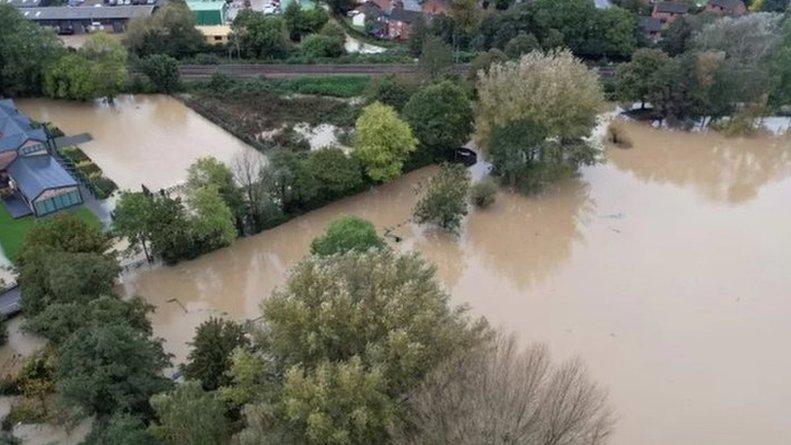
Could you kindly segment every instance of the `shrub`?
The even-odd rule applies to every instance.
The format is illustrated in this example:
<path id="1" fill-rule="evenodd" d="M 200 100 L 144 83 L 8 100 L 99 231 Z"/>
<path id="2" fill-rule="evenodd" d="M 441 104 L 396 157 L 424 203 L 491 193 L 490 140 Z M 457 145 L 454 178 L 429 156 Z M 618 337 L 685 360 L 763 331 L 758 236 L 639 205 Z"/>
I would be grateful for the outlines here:
<path id="1" fill-rule="evenodd" d="M 337 57 L 344 54 L 345 50 L 343 44 L 343 40 L 325 35 L 316 34 L 312 34 L 305 38 L 300 47 L 301 50 L 306 56 L 319 58 L 324 57 Z"/>
<path id="2" fill-rule="evenodd" d="M 357 159 L 346 155 L 340 148 L 328 147 L 310 153 L 307 162 L 308 171 L 319 182 L 319 194 L 323 200 L 332 200 L 348 195 L 360 189 L 364 182 L 362 167 Z"/>
<path id="3" fill-rule="evenodd" d="M 366 93 L 367 98 L 369 102 L 374 102 L 378 101 L 395 109 L 401 111 L 409 100 L 412 95 L 418 88 L 417 82 L 408 77 L 391 74 L 389 75 L 377 78 L 372 81 Z"/>
<path id="4" fill-rule="evenodd" d="M 607 141 L 621 148 L 632 148 L 632 142 L 626 133 L 624 124 L 619 121 L 612 121 L 609 125 L 607 129 L 606 138 Z"/>
<path id="5" fill-rule="evenodd" d="M 458 164 L 444 164 L 437 175 L 432 178 L 426 190 L 415 207 L 414 214 L 415 220 L 419 223 L 434 223 L 444 229 L 456 232 L 459 229 L 462 219 L 467 213 L 467 201 L 470 184 L 469 172 L 462 166 Z"/>
<path id="6" fill-rule="evenodd" d="M 47 421 L 47 415 L 44 409 L 35 401 L 23 398 L 16 403 L 12 405 L 9 414 L 2 420 L 2 428 L 5 430 L 11 430 L 16 423 L 28 424 L 43 423 Z"/>
<path id="7" fill-rule="evenodd" d="M 498 187 L 495 181 L 491 177 L 487 177 L 482 180 L 471 187 L 471 199 L 474 205 L 481 208 L 487 208 L 495 202 Z"/>
<path id="8" fill-rule="evenodd" d="M 385 246 L 384 241 L 378 235 L 374 226 L 371 222 L 355 216 L 347 216 L 336 219 L 330 223 L 325 234 L 319 237 L 315 238 L 311 244 L 311 253 L 324 256 L 353 251 L 363 252 L 373 248 L 379 249 Z"/>

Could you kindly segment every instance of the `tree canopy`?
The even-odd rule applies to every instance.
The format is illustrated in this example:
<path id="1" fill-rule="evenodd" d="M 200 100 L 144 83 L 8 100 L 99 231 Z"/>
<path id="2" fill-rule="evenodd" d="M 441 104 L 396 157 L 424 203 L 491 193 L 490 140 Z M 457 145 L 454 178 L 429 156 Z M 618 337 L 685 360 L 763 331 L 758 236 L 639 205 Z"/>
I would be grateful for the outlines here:
<path id="1" fill-rule="evenodd" d="M 394 109 L 380 103 L 376 102 L 365 107 L 356 123 L 356 132 L 354 153 L 361 161 L 369 177 L 375 181 L 386 181 L 399 175 L 408 154 L 416 149 L 417 141 L 408 124 L 400 119 Z"/>
<path id="2" fill-rule="evenodd" d="M 472 132 L 473 112 L 471 103 L 466 93 L 462 87 L 450 81 L 444 81 L 423 88 L 413 95 L 404 108 L 403 115 L 423 149 L 429 150 L 436 159 L 447 158 L 455 149 L 467 143 Z"/>
<path id="3" fill-rule="evenodd" d="M 469 172 L 460 164 L 445 164 L 441 168 L 439 173 L 432 178 L 415 207 L 414 212 L 415 220 L 419 223 L 434 223 L 446 230 L 457 232 L 463 218 L 469 212 L 467 203 L 471 181 Z"/>
<path id="4" fill-rule="evenodd" d="M 384 240 L 379 237 L 374 226 L 371 222 L 355 216 L 345 216 L 333 220 L 328 226 L 325 234 L 314 239 L 311 244 L 311 252 L 323 256 L 331 255 L 353 251 L 364 252 L 370 249 L 378 249 L 385 246 Z"/>

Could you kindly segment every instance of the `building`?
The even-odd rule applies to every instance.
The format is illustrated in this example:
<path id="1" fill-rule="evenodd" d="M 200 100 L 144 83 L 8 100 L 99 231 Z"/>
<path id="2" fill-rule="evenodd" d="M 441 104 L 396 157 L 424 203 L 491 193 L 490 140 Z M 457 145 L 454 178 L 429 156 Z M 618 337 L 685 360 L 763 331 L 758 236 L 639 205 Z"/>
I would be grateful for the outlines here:
<path id="1" fill-rule="evenodd" d="M 737 17 L 745 14 L 747 10 L 743 0 L 709 0 L 704 9 L 707 12 L 712 12 L 720 15 L 735 16 Z"/>
<path id="2" fill-rule="evenodd" d="M 224 44 L 228 43 L 231 31 L 231 27 L 228 25 L 216 25 L 212 26 L 195 26 L 203 35 L 206 43 L 211 45 Z"/>
<path id="3" fill-rule="evenodd" d="M 199 1 L 188 1 L 187 4 L 188 8 L 192 11 L 195 18 L 195 24 L 200 26 L 226 25 L 227 3 L 223 0 L 217 1 L 215 0 Z"/>
<path id="4" fill-rule="evenodd" d="M 660 20 L 663 26 L 669 26 L 677 17 L 685 15 L 688 11 L 688 7 L 685 3 L 666 1 L 662 1 L 655 4 L 652 11 L 651 17 Z"/>
<path id="5" fill-rule="evenodd" d="M 655 43 L 661 39 L 661 35 L 662 27 L 663 23 L 659 19 L 652 17 L 641 17 L 639 25 L 647 39 Z"/>
<path id="6" fill-rule="evenodd" d="M 421 9 L 424 14 L 431 15 L 446 15 L 449 10 L 449 6 L 447 0 L 426 0 L 421 4 Z"/>
<path id="7" fill-rule="evenodd" d="M 365 2 L 354 9 L 352 13 L 352 25 L 362 29 L 366 27 L 366 23 L 371 23 L 379 20 L 383 17 L 383 12 L 375 2 Z"/>
<path id="8" fill-rule="evenodd" d="M 12 100 L 0 100 L 0 195 L 5 206 L 13 217 L 19 217 L 31 214 L 41 216 L 81 204 L 83 199 L 78 183 L 60 164 L 50 151 L 50 139 L 42 127 L 35 125 L 24 115 L 17 110 Z"/>
<path id="9" fill-rule="evenodd" d="M 387 24 L 387 38 L 391 39 L 404 40 L 408 39 L 411 29 L 413 23 L 423 16 L 422 12 L 399 9 L 394 9 L 391 13 L 387 15 L 385 19 Z"/>
<path id="10" fill-rule="evenodd" d="M 75 33 L 79 34 L 100 31 L 119 33 L 124 32 L 130 19 L 146 17 L 152 15 L 156 7 L 155 5 L 126 5 L 122 6 L 79 6 L 37 7 L 19 8 L 24 17 L 42 26 L 54 28 L 60 33 Z"/>
<path id="11" fill-rule="evenodd" d="M 22 8 L 37 7 L 41 6 L 41 0 L 0 0 L 0 5 L 5 4 L 9 4 L 17 8 Z"/>

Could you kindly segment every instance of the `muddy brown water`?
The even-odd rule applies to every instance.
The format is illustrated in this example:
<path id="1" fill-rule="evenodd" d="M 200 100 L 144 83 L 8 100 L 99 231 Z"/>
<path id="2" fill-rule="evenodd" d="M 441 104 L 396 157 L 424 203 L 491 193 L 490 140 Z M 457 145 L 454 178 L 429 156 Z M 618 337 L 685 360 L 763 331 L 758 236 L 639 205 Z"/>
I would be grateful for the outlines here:
<path id="1" fill-rule="evenodd" d="M 227 163 L 239 152 L 254 149 L 210 122 L 174 98 L 162 95 L 124 95 L 117 98 L 112 105 L 96 101 L 87 103 L 35 99 L 16 100 L 18 107 L 32 118 L 41 121 L 51 122 L 69 135 L 87 132 L 93 136 L 93 141 L 80 145 L 86 153 L 122 189 L 140 190 L 141 183 L 154 190 L 178 185 L 186 179 L 188 166 L 200 157 L 213 156 Z"/>

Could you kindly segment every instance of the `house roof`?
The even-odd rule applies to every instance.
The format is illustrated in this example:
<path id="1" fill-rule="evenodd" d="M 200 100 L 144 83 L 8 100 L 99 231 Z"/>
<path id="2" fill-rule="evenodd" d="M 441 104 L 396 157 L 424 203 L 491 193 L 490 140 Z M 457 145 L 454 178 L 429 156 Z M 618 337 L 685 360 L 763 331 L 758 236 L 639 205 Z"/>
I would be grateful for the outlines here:
<path id="1" fill-rule="evenodd" d="M 8 171 L 16 183 L 22 194 L 30 201 L 34 200 L 47 190 L 75 186 L 79 185 L 75 179 L 49 154 L 41 155 L 20 156 L 9 165 Z"/>
<path id="2" fill-rule="evenodd" d="M 403 10 L 410 11 L 420 12 L 422 9 L 421 3 L 417 0 L 401 0 L 401 5 Z"/>
<path id="3" fill-rule="evenodd" d="M 37 7 L 41 4 L 41 0 L 0 0 L 0 5 L 5 4 L 9 4 L 18 8 Z"/>
<path id="4" fill-rule="evenodd" d="M 186 3 L 188 7 L 191 11 L 213 11 L 224 10 L 226 7 L 226 3 L 223 1 L 205 1 L 199 0 L 197 1 L 187 1 Z"/>
<path id="5" fill-rule="evenodd" d="M 406 23 L 411 23 L 415 21 L 422 16 L 422 13 L 418 11 L 412 11 L 401 9 L 394 9 L 389 15 L 388 19 L 392 21 L 398 21 Z"/>
<path id="6" fill-rule="evenodd" d="M 688 5 L 682 3 L 666 1 L 664 2 L 658 2 L 655 6 L 655 11 L 662 13 L 684 14 L 688 12 Z"/>
<path id="7" fill-rule="evenodd" d="M 640 27 L 646 32 L 660 32 L 662 28 L 662 22 L 660 19 L 652 17 L 641 17 L 640 22 Z"/>
<path id="8" fill-rule="evenodd" d="M 42 127 L 34 128 L 28 117 L 18 111 L 15 106 L 13 101 L 9 99 L 2 99 L 0 102 L 0 152 L 15 150 L 31 139 L 37 141 L 44 142 L 48 139 Z"/>
<path id="9" fill-rule="evenodd" d="M 736 9 L 742 2 L 741 0 L 709 0 L 709 5 L 722 8 L 728 11 L 732 11 Z"/>
<path id="10" fill-rule="evenodd" d="M 44 20 L 86 20 L 119 19 L 128 19 L 151 16 L 156 6 L 154 5 L 125 5 L 123 6 L 82 6 L 74 7 L 68 6 L 52 7 L 30 8 L 24 8 L 20 10 L 25 18 L 35 21 Z"/>

